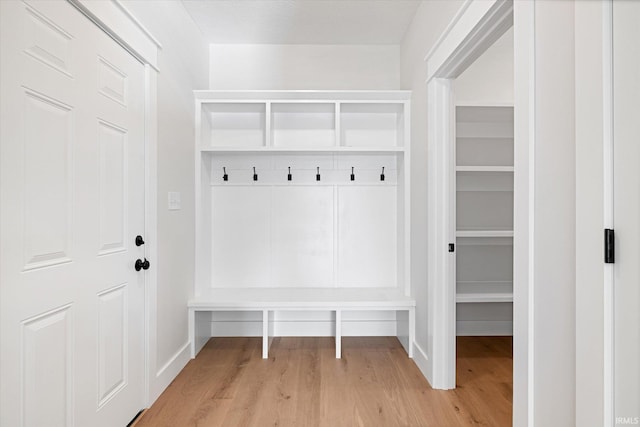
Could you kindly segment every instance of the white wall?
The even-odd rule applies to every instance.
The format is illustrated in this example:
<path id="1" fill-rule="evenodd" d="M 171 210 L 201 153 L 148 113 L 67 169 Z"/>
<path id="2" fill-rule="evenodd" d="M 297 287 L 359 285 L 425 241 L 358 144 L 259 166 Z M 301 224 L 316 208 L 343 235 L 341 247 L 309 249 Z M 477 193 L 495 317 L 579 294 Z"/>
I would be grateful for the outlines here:
<path id="1" fill-rule="evenodd" d="M 556 1 L 552 2 L 514 2 L 515 76 L 515 176 L 514 299 L 514 425 L 556 426 L 576 425 L 575 403 L 576 395 L 576 326 L 575 322 L 576 284 L 576 193 L 575 64 L 574 1 Z"/>
<path id="2" fill-rule="evenodd" d="M 599 427 L 605 425 L 604 414 L 604 294 L 604 268 L 602 246 L 604 224 L 603 145 L 603 93 L 603 65 L 607 63 L 603 55 L 604 36 L 603 27 L 603 8 L 601 2 L 575 2 L 575 32 L 576 50 L 575 57 L 576 89 L 575 93 L 576 113 L 576 163 L 576 426 Z"/>
<path id="3" fill-rule="evenodd" d="M 255 45 L 230 44 L 222 45 L 212 44 L 210 48 L 210 70 L 209 89 L 245 90 L 254 89 L 258 90 L 323 89 L 349 90 L 368 89 L 398 89 L 400 82 L 399 46 L 387 45 Z"/>
<path id="4" fill-rule="evenodd" d="M 454 82 L 456 104 L 461 105 L 493 104 L 502 105 L 512 105 L 514 100 L 514 59 L 513 28 L 511 28 L 460 75 Z"/>
<path id="5" fill-rule="evenodd" d="M 158 101 L 158 260 L 150 260 L 157 269 L 156 323 L 151 325 L 151 335 L 156 337 L 156 347 L 151 349 L 151 364 L 150 393 L 152 402 L 182 368 L 188 359 L 187 300 L 193 288 L 194 265 L 194 110 L 193 89 L 207 87 L 208 46 L 180 2 L 145 0 L 124 0 L 123 3 L 162 44 L 162 49 L 159 54 Z M 180 191 L 182 210 L 167 210 L 167 191 Z"/>
<path id="6" fill-rule="evenodd" d="M 427 309 L 427 190 L 427 112 L 426 69 L 425 56 L 456 13 L 463 4 L 462 0 L 449 1 L 423 1 L 404 37 L 401 47 L 401 88 L 412 90 L 411 136 L 412 140 L 411 179 L 411 200 L 412 252 L 411 275 L 412 293 L 416 300 L 416 350 L 415 359 L 422 371 L 426 373 L 428 364 L 426 359 L 431 349 L 428 348 Z"/>
<path id="7" fill-rule="evenodd" d="M 535 261 L 534 319 L 535 413 L 536 425 L 575 425 L 575 235 L 575 97 L 574 34 L 574 1 L 537 2 L 535 11 L 536 33 L 536 64 L 535 68 L 536 102 L 535 193 L 534 257 Z"/>

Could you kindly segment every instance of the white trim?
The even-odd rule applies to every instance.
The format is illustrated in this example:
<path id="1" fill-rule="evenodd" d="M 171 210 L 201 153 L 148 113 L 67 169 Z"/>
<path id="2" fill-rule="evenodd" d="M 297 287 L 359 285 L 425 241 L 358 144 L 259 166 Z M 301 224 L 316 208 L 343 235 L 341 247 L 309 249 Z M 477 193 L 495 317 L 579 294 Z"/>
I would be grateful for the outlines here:
<path id="1" fill-rule="evenodd" d="M 428 52 L 423 61 L 428 61 L 437 49 L 439 49 L 442 44 L 452 31 L 452 29 L 456 26 L 471 4 L 474 0 L 465 0 L 465 1 L 449 23 L 445 29 Z"/>
<path id="2" fill-rule="evenodd" d="M 416 341 L 413 342 L 414 354 L 413 360 L 418 367 L 420 371 L 424 374 L 426 378 L 430 378 L 432 376 L 431 369 L 431 365 L 429 361 L 429 358 L 427 354 L 420 346 Z"/>
<path id="3" fill-rule="evenodd" d="M 149 64 L 145 64 L 145 228 L 145 256 L 150 260 L 155 263 L 158 258 L 157 201 L 157 144 L 158 140 L 157 135 L 157 71 Z M 155 394 L 157 388 L 152 382 L 151 376 L 152 368 L 156 366 L 157 330 L 156 324 L 157 312 L 157 264 L 146 272 L 145 277 L 145 355 L 146 365 L 145 404 L 150 405 L 151 394 Z"/>
<path id="4" fill-rule="evenodd" d="M 475 0 L 468 4 L 462 14 L 454 25 L 449 28 L 446 34 L 439 43 L 426 58 L 427 66 L 427 83 L 433 78 L 453 78 L 459 75 L 512 26 L 513 16 L 513 4 L 511 0 L 501 0 L 481 1 Z"/>
<path id="5" fill-rule="evenodd" d="M 535 369 L 535 249 L 535 197 L 536 193 L 535 186 L 536 164 L 535 160 L 536 140 L 536 51 L 535 34 L 536 30 L 535 11 L 535 2 L 530 3 L 529 43 L 528 47 L 529 51 L 529 88 L 527 100 L 528 104 L 528 116 L 527 125 L 529 133 L 528 138 L 528 167 L 527 171 L 528 191 L 528 204 L 527 267 L 527 314 L 528 318 L 527 325 L 528 352 L 527 357 L 527 417 L 529 426 L 535 426 Z"/>
<path id="6" fill-rule="evenodd" d="M 534 426 L 535 377 L 534 372 L 534 314 L 534 252 L 535 200 L 536 96 L 535 17 L 535 2 L 516 2 L 514 16 L 515 20 L 514 27 L 515 48 L 514 52 L 516 102 L 514 109 L 514 240 L 514 266 L 513 289 L 514 295 L 513 328 L 514 332 L 513 351 L 513 412 L 514 426 Z"/>
<path id="7" fill-rule="evenodd" d="M 613 0 L 606 0 L 602 2 L 603 12 L 603 50 L 602 54 L 603 60 L 603 187 L 604 204 L 603 221 L 605 228 L 614 228 L 614 160 L 613 152 L 614 148 L 613 131 Z M 614 264 L 604 264 L 603 291 L 604 316 L 603 339 L 604 356 L 603 383 L 603 403 L 604 427 L 614 426 L 614 404 L 615 400 L 614 351 L 615 347 L 614 338 L 615 334 L 614 315 Z"/>
<path id="8" fill-rule="evenodd" d="M 432 376 L 427 377 L 433 388 L 440 389 L 455 389 L 455 277 L 450 274 L 455 271 L 455 255 L 446 251 L 448 244 L 455 241 L 455 221 L 451 220 L 451 199 L 455 197 L 450 185 L 451 177 L 455 172 L 454 161 L 451 157 L 451 147 L 454 136 L 452 132 L 454 122 L 451 80 L 444 77 L 430 80 L 427 88 L 428 104 L 428 151 L 429 155 L 428 174 L 428 204 L 429 208 L 428 221 L 428 286 L 429 346 L 431 350 Z"/>
<path id="9" fill-rule="evenodd" d="M 113 3 L 133 22 L 137 28 L 141 30 L 145 36 L 155 44 L 157 48 L 162 49 L 162 45 L 132 13 L 124 6 L 120 0 L 112 0 Z"/>
<path id="10" fill-rule="evenodd" d="M 187 350 L 188 350 L 190 345 L 190 341 L 187 341 L 156 373 L 156 378 L 163 376 L 166 372 L 175 362 L 183 358 L 186 358 L 185 365 L 189 359 Z M 181 370 L 184 365 L 182 365 L 177 371 Z"/>
<path id="11" fill-rule="evenodd" d="M 158 70 L 158 50 L 162 47 L 159 43 L 149 32 L 118 0 L 104 1 L 78 0 L 66 0 L 77 9 L 110 37 L 119 44 L 135 58 L 143 64 L 147 64 Z"/>
<path id="12" fill-rule="evenodd" d="M 376 102 L 403 103 L 411 100 L 411 90 L 406 90 L 193 90 L 195 100 L 204 102 L 209 101 L 234 103 L 233 102 L 267 103 L 272 102 L 291 102 L 296 101 L 314 103 L 326 101 L 328 103 L 338 102 L 342 104 L 366 102 Z"/>

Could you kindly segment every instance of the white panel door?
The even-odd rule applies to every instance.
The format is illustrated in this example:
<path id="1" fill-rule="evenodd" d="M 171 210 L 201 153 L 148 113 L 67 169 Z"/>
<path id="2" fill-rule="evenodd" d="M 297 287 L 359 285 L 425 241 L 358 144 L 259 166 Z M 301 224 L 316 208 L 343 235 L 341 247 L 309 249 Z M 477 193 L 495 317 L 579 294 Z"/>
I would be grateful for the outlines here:
<path id="1" fill-rule="evenodd" d="M 11 1 L 1 1 L 1 89 L 0 202 L 1 206 L 0 299 L 1 380 L 0 393 L 1 426 L 124 426 L 144 405 L 144 271 L 135 272 L 135 259 L 144 258 L 144 246 L 136 247 L 135 236 L 144 232 L 144 67 L 66 1 Z"/>
<path id="2" fill-rule="evenodd" d="M 613 21 L 614 141 L 614 224 L 616 235 L 616 262 L 614 268 L 614 319 L 615 331 L 614 366 L 615 386 L 614 393 L 616 425 L 640 424 L 640 24 L 640 2 L 630 1 L 614 1 L 613 6 Z"/>

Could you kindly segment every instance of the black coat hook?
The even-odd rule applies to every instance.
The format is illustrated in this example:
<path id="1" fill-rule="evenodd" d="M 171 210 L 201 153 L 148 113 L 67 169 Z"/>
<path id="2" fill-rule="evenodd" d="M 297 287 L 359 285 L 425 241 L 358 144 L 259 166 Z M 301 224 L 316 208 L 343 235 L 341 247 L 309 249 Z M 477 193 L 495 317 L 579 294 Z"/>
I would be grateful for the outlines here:
<path id="1" fill-rule="evenodd" d="M 321 179 L 320 173 L 319 171 L 319 167 L 317 167 L 316 181 L 320 181 Z"/>
<path id="2" fill-rule="evenodd" d="M 226 167 L 223 167 L 223 181 L 228 181 L 228 175 L 226 171 Z"/>
<path id="3" fill-rule="evenodd" d="M 386 168 L 382 167 L 382 172 L 380 176 L 380 179 L 381 181 L 385 181 L 385 176 L 384 169 Z"/>
<path id="4" fill-rule="evenodd" d="M 355 181 L 354 167 L 351 168 L 351 173 L 350 177 L 351 181 Z"/>
<path id="5" fill-rule="evenodd" d="M 258 181 L 258 176 L 256 172 L 256 168 L 254 166 L 253 169 L 253 181 Z"/>
<path id="6" fill-rule="evenodd" d="M 287 180 L 290 181 L 292 180 L 291 168 L 289 167 L 288 166 L 288 171 Z"/>

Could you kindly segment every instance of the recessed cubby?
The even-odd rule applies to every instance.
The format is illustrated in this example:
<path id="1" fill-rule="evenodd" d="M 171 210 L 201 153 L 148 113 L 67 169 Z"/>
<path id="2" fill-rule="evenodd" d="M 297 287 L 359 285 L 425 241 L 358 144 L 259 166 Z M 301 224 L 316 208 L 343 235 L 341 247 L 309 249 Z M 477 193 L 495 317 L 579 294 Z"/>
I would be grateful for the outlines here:
<path id="1" fill-rule="evenodd" d="M 348 147 L 390 147 L 403 146 L 404 128 L 404 105 L 400 103 L 340 103 L 340 113 L 341 145 Z"/>
<path id="2" fill-rule="evenodd" d="M 271 142 L 274 147 L 330 147 L 335 145 L 335 103 L 271 103 Z"/>
<path id="3" fill-rule="evenodd" d="M 266 103 L 217 103 L 215 104 L 207 104 L 202 107 L 201 134 L 201 147 L 263 147 L 265 143 L 265 125 Z"/>

